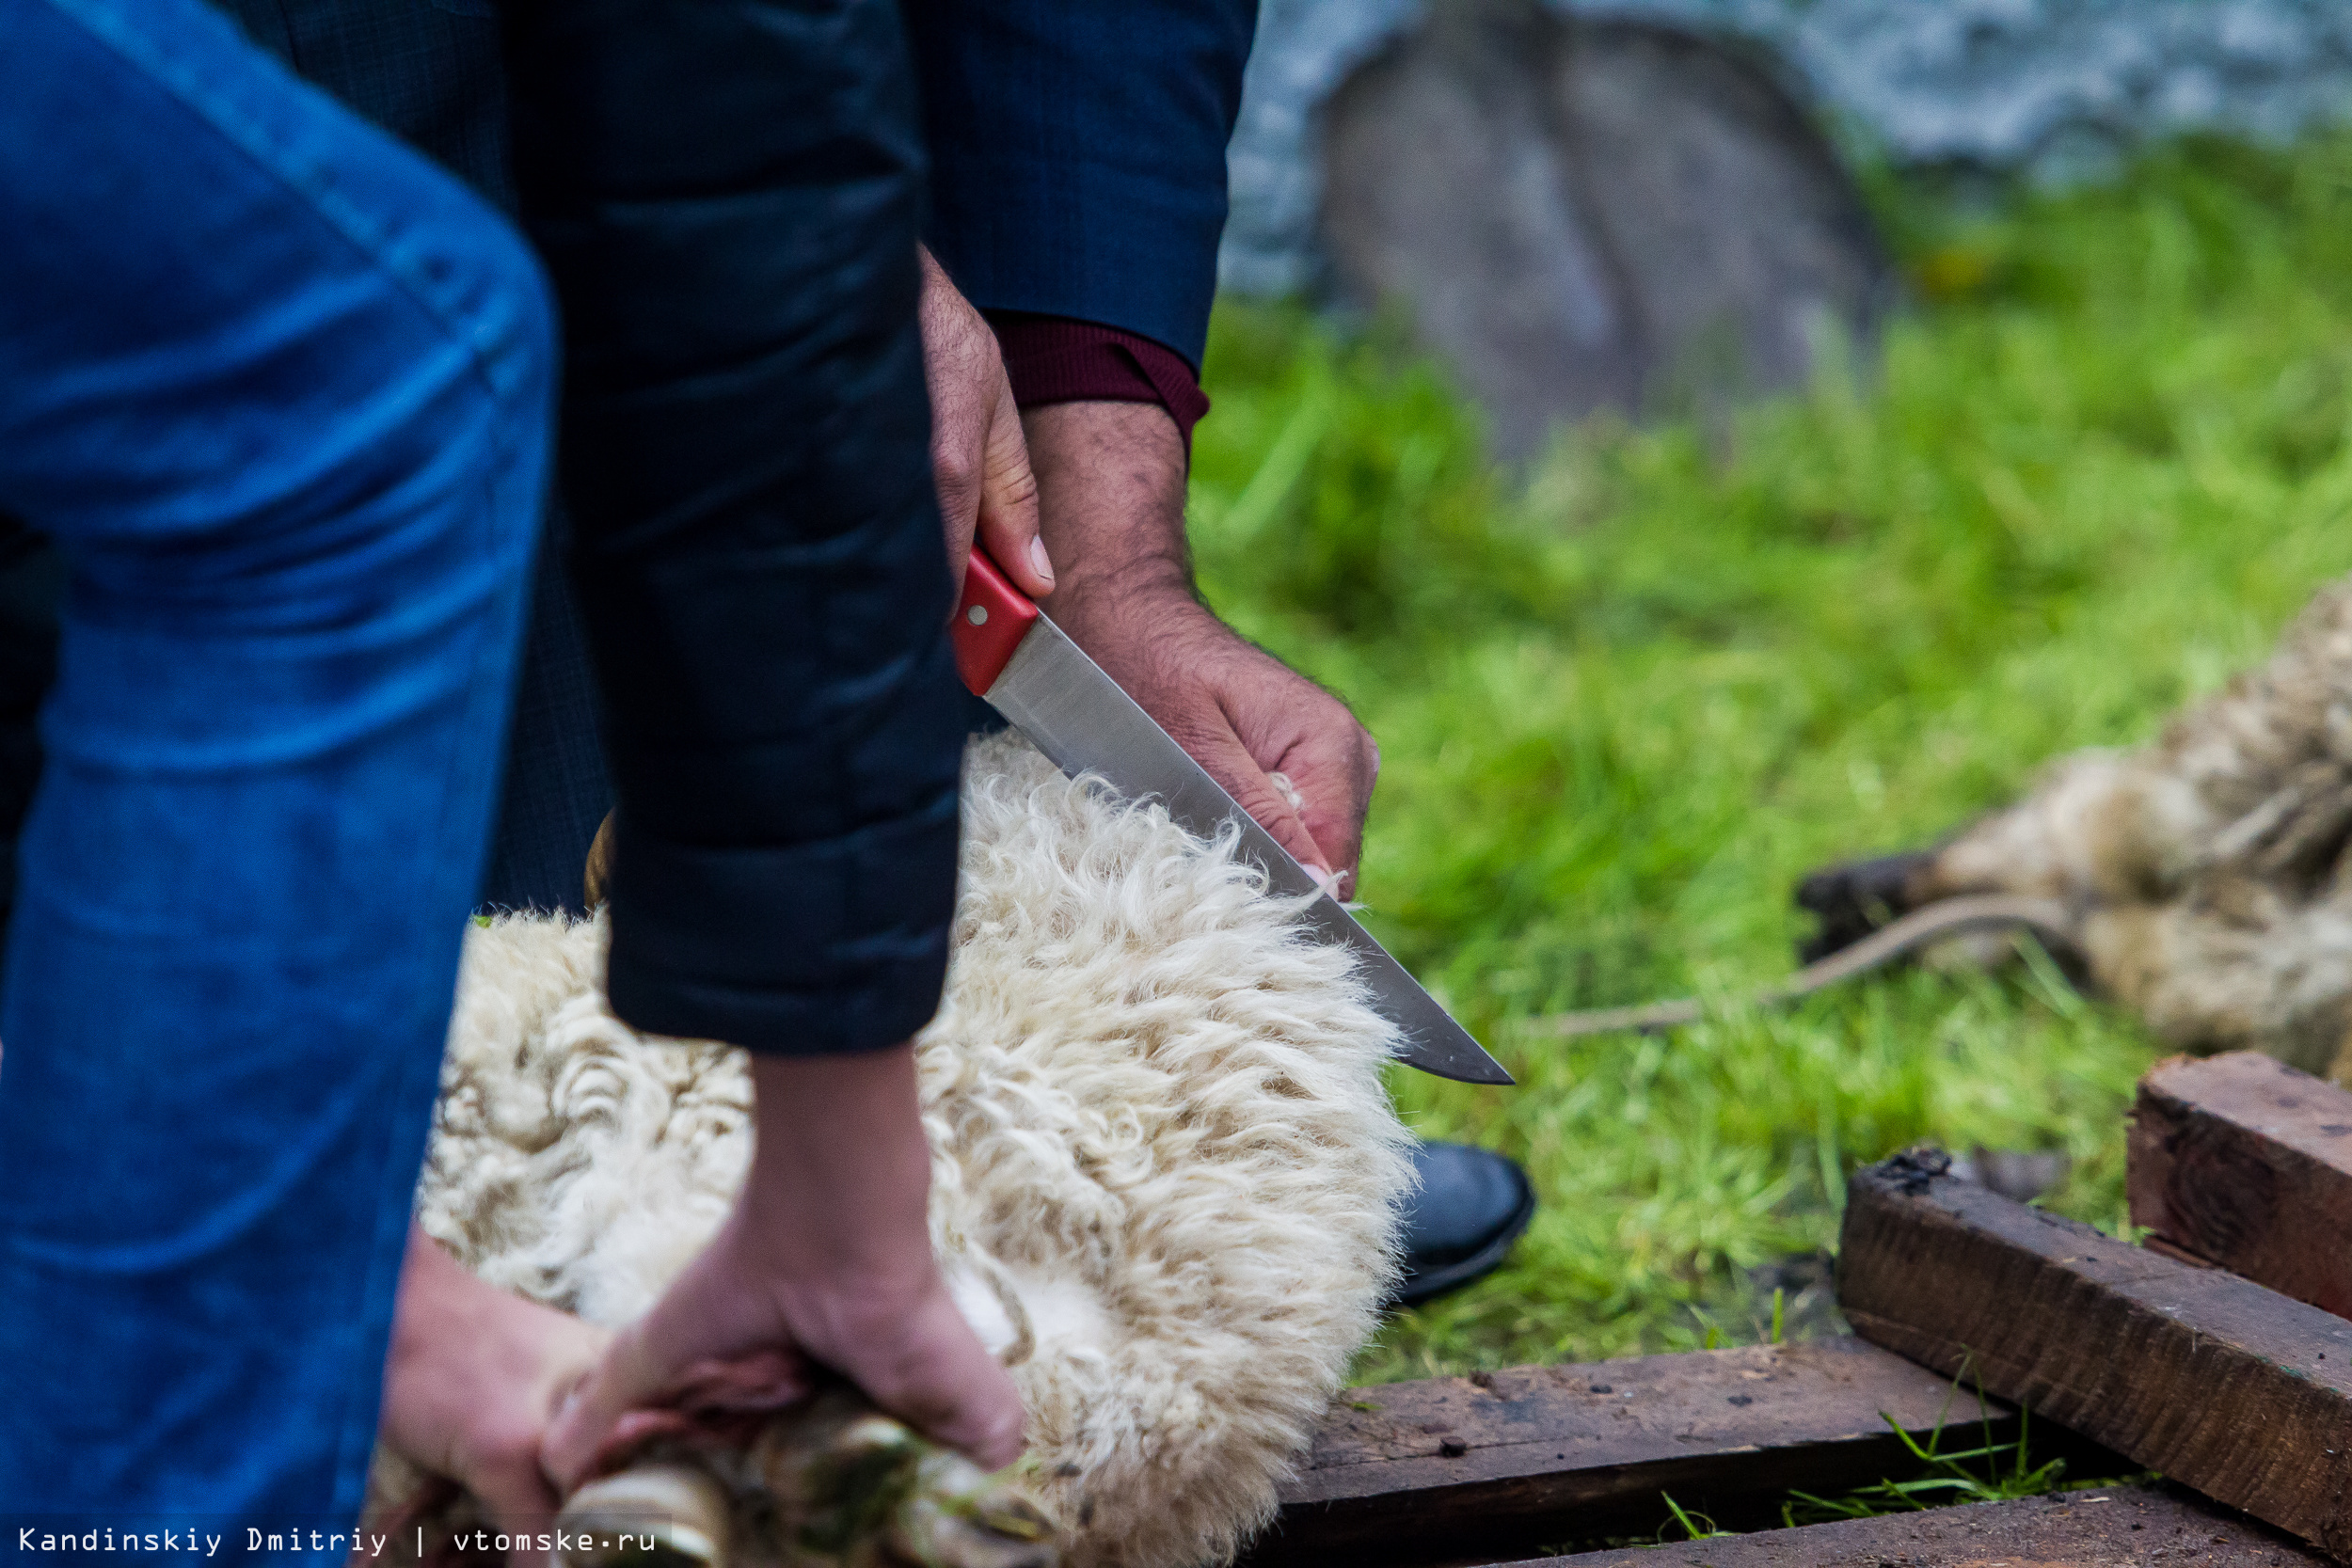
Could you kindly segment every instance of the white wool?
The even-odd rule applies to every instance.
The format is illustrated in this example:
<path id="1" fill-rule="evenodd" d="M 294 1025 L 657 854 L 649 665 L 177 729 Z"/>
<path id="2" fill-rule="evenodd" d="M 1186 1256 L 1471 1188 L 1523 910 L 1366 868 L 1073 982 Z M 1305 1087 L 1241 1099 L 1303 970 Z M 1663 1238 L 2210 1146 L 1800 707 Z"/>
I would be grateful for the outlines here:
<path id="1" fill-rule="evenodd" d="M 1069 1563 L 1168 1568 L 1227 1557 L 1273 1513 L 1276 1482 L 1295 1465 L 1392 1283 L 1408 1146 L 1380 1081 L 1395 1031 L 1367 1006 L 1345 952 L 1313 942 L 1227 841 L 1204 844 L 1152 806 L 1124 805 L 1095 783 L 1071 783 L 1022 740 L 976 740 L 965 767 L 961 878 L 946 1004 L 917 1041 L 923 1121 L 933 1150 L 932 1237 L 958 1302 L 1009 1367 L 1025 1401 L 1038 1487 L 1070 1527 Z M 423 1227 L 485 1279 L 606 1325 L 647 1307 L 723 1220 L 748 1161 L 752 1089 L 742 1053 L 713 1044 L 640 1038 L 612 1017 L 602 997 L 604 921 L 508 916 L 471 931 L 419 1210 Z"/>

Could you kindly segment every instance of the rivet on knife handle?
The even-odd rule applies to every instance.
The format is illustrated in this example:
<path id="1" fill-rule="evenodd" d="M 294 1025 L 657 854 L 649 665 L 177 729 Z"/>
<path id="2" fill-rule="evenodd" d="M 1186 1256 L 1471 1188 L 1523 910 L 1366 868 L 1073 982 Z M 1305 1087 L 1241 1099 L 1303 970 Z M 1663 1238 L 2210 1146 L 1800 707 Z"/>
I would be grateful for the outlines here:
<path id="1" fill-rule="evenodd" d="M 951 626 L 951 642 L 960 675 L 974 695 L 986 696 L 1040 613 L 1039 608 L 1009 582 L 983 551 L 976 546 L 969 558 L 961 596 Z"/>

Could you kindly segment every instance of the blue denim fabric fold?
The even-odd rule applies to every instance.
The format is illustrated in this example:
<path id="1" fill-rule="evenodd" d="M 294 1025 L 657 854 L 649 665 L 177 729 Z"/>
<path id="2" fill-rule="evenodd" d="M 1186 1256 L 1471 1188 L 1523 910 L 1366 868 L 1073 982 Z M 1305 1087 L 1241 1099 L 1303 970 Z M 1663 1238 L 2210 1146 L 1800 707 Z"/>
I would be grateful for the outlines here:
<path id="1" fill-rule="evenodd" d="M 483 871 L 546 461 L 553 327 L 538 268 L 511 229 L 447 175 L 288 74 L 196 0 L 23 0 L 1 8 L 0 245 L 0 507 L 53 536 L 70 567 L 56 681 L 41 723 L 47 768 L 24 829 L 0 1041 L 0 1519 L 122 1529 L 161 1518 L 228 1525 L 218 1559 L 244 1554 L 246 1523 L 316 1526 L 355 1519 L 373 1433 L 397 1267 L 434 1091 L 465 916 Z"/>

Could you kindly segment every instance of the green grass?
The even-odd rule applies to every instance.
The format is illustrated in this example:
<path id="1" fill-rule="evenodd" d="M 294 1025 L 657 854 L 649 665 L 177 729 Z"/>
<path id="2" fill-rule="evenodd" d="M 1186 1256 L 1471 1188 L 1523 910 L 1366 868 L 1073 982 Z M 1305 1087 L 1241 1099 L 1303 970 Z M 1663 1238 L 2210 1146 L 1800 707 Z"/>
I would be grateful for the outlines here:
<path id="1" fill-rule="evenodd" d="M 1352 701 L 1384 752 L 1361 886 L 1371 923 L 1502 1054 L 1521 1086 L 1495 1092 L 1399 1073 L 1398 1103 L 1421 1132 L 1489 1143 L 1529 1164 L 1545 1207 L 1511 1267 L 1463 1294 L 1396 1321 L 1359 1370 L 1368 1381 L 1761 1337 L 1751 1268 L 1834 1243 L 1840 1172 L 1917 1141 L 2067 1148 L 2074 1170 L 2053 1206 L 2108 1227 L 2122 1220 L 2121 1113 L 2156 1047 L 2132 1022 L 2027 969 L 1989 978 L 1894 972 L 1780 1015 L 1738 1012 L 1669 1035 L 1545 1043 L 1516 1027 L 1530 1014 L 1696 992 L 1727 998 L 1786 971 L 1802 927 L 1787 897 L 1803 871 L 1856 853 L 1915 845 L 2018 791 L 2055 752 L 2145 737 L 2170 709 L 2258 657 L 2316 584 L 2352 566 L 2352 141 L 2326 138 L 2280 154 L 2200 143 L 2163 150 L 2114 188 L 1966 208 L 1887 178 L 1873 192 L 1917 297 L 1870 367 L 1712 428 L 1584 429 L 1523 477 L 1488 467 L 1472 413 L 1385 330 L 1350 338 L 1291 309 L 1221 306 L 1205 372 L 1216 412 L 1199 431 L 1192 511 L 1202 591 L 1238 626 Z"/>

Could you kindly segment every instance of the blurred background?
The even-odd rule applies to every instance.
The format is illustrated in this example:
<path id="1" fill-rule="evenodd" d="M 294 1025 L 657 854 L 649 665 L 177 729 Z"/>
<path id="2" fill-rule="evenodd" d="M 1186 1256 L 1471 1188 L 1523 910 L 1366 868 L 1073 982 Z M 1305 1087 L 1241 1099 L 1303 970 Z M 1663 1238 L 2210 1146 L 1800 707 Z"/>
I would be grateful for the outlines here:
<path id="1" fill-rule="evenodd" d="M 1709 0 L 1549 6 L 1535 0 L 1266 0 L 1232 163 L 1233 209 L 1204 381 L 1216 407 L 1198 434 L 1191 512 L 1203 592 L 1239 627 L 1353 702 L 1384 752 L 1361 883 L 1368 923 L 1495 1048 L 1523 1086 L 1495 1093 L 1400 1073 L 1399 1102 L 1422 1132 L 1486 1143 L 1527 1162 L 1546 1205 L 1507 1269 L 1463 1294 L 1398 1318 L 1359 1371 L 1367 1380 L 1762 1338 L 1777 1291 L 1791 1333 L 1834 1328 L 1825 1274 L 1846 1169 L 1915 1142 L 2064 1155 L 2046 1203 L 2111 1229 L 2122 1225 L 2122 1110 L 2158 1045 L 2038 959 L 1992 976 L 1902 968 L 1780 1013 L 1742 1008 L 1739 995 L 1787 972 L 1806 927 L 1788 899 L 1804 871 L 1861 853 L 1922 844 L 2018 792 L 2055 753 L 2146 738 L 2176 706 L 2257 660 L 2312 590 L 2352 564 L 2352 6 L 2311 0 Z M 1695 993 L 1723 1000 L 1709 1022 L 1668 1034 L 1545 1041 L 1521 1022 L 1549 1012 Z"/>

